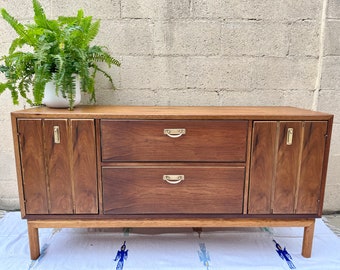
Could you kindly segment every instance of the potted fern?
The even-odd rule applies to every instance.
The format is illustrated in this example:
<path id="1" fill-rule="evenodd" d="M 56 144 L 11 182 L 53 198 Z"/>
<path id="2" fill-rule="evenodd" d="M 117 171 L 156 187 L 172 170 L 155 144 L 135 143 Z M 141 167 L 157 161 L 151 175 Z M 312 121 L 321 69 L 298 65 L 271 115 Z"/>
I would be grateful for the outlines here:
<path id="1" fill-rule="evenodd" d="M 72 110 L 75 105 L 76 99 L 76 85 L 78 84 L 82 91 L 89 94 L 90 101 L 96 102 L 95 87 L 95 79 L 97 72 L 101 72 L 110 82 L 114 90 L 114 85 L 111 75 L 104 70 L 100 65 L 101 61 L 109 67 L 113 65 L 120 66 L 120 62 L 111 56 L 103 46 L 93 45 L 92 47 L 90 44 L 96 36 L 99 30 L 100 25 L 100 21 L 92 22 L 92 16 L 85 16 L 82 10 L 78 11 L 77 16 L 73 17 L 66 17 L 60 16 L 55 20 L 47 19 L 46 15 L 41 5 L 37 0 L 33 0 L 34 18 L 34 23 L 24 25 L 19 22 L 4 9 L 1 9 L 1 15 L 12 27 L 19 36 L 12 41 L 8 54 L 0 58 L 0 72 L 5 75 L 6 81 L 0 84 L 0 94 L 7 89 L 11 92 L 13 104 L 19 104 L 19 96 L 23 97 L 30 105 L 39 105 L 43 103 L 46 85 L 51 86 L 51 84 L 55 86 L 54 94 L 66 100 L 67 106 Z"/>

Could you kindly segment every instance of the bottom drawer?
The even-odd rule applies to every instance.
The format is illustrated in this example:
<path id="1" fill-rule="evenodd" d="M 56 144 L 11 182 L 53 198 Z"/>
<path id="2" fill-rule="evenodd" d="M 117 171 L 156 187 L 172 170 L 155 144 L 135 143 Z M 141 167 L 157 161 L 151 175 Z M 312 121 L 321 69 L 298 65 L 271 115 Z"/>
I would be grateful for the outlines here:
<path id="1" fill-rule="evenodd" d="M 142 166 L 140 167 L 105 167 L 102 169 L 103 189 L 103 202 L 104 214 L 241 214 L 243 207 L 243 196 L 245 168 L 243 166 L 235 167 L 208 166 L 204 167 L 187 166 L 155 167 Z"/>

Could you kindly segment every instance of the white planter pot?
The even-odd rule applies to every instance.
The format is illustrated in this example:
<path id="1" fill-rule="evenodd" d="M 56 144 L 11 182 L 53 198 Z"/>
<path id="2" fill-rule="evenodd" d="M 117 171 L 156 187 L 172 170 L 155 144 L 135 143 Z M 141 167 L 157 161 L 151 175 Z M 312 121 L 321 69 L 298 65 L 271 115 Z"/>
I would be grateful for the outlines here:
<path id="1" fill-rule="evenodd" d="M 46 84 L 44 93 L 44 97 L 42 101 L 42 104 L 46 105 L 47 107 L 56 108 L 68 108 L 69 106 L 69 102 L 68 98 L 64 98 L 60 90 L 58 92 L 58 96 L 56 93 L 56 87 L 55 83 L 52 81 Z M 79 104 L 81 100 L 81 96 L 80 81 L 79 76 L 76 76 L 76 80 L 75 81 L 76 85 L 74 101 L 73 107 Z"/>

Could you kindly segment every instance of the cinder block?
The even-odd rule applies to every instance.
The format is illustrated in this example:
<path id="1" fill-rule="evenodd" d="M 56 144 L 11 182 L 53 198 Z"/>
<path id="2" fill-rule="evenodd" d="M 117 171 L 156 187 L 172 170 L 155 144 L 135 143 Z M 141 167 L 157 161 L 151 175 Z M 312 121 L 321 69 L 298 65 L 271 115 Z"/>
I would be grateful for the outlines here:
<path id="1" fill-rule="evenodd" d="M 332 21 L 328 20 L 326 24 L 326 29 L 325 46 L 325 50 L 324 55 L 333 55 L 340 56 L 340 20 L 334 21 Z"/>
<path id="2" fill-rule="evenodd" d="M 122 84 L 122 88 L 139 88 L 143 89 L 146 88 L 150 89 L 169 88 L 167 89 L 176 88 L 185 88 L 186 64 L 185 58 L 181 57 L 153 57 L 149 56 L 143 57 L 138 57 L 128 56 L 123 58 L 123 64 L 121 68 Z"/>
<path id="3" fill-rule="evenodd" d="M 328 7 L 327 17 L 330 18 L 336 18 L 340 19 L 340 1 L 338 0 L 329 0 Z"/>
<path id="4" fill-rule="evenodd" d="M 152 106 L 157 104 L 158 96 L 156 96 L 154 91 L 149 89 L 125 89 L 123 90 L 117 90 L 113 92 L 109 90 L 102 91 L 98 97 L 98 104 L 105 105 L 139 105 Z"/>
<path id="5" fill-rule="evenodd" d="M 1 198 L 0 196 L 0 207 L 2 210 L 9 211 L 13 211 L 18 210 L 20 209 L 19 198 Z"/>
<path id="6" fill-rule="evenodd" d="M 52 4 L 52 16 L 57 17 L 61 15 L 64 16 L 76 16 L 78 10 L 83 8 L 85 16 L 92 16 L 97 19 L 107 19 L 120 18 L 120 0 L 98 0 L 94 1 L 84 0 L 71 1 L 67 0 L 51 0 Z"/>
<path id="7" fill-rule="evenodd" d="M 340 87 L 340 56 L 327 56 L 329 57 L 324 57 L 321 81 L 321 88 L 324 89 L 339 89 Z"/>
<path id="8" fill-rule="evenodd" d="M 237 55 L 241 56 L 243 55 L 266 56 L 287 56 L 289 45 L 289 28 L 288 24 L 282 23 L 263 22 L 253 21 L 238 21 L 236 22 L 227 22 L 223 24 L 221 40 L 222 54 L 229 55 Z"/>
<path id="9" fill-rule="evenodd" d="M 319 53 L 319 41 L 320 37 L 319 36 L 320 28 L 319 22 L 313 21 L 300 21 L 292 24 L 290 34 L 290 42 L 289 55 L 298 56 L 311 56 L 318 57 Z"/>
<path id="10" fill-rule="evenodd" d="M 324 204 L 324 208 L 323 206 L 324 212 L 330 212 L 339 211 L 340 209 L 340 196 L 339 198 L 340 190 L 340 186 L 339 184 L 337 185 L 326 185 L 325 195 Z"/>
<path id="11" fill-rule="evenodd" d="M 210 89 L 230 89 L 234 90 L 245 89 L 251 90 L 252 72 L 251 66 L 255 58 L 233 57 L 226 57 L 222 58 L 218 57 L 197 57 L 188 59 L 188 66 L 187 87 L 191 88 Z"/>
<path id="12" fill-rule="evenodd" d="M 219 54 L 220 48 L 220 29 L 221 27 L 219 22 L 209 21 L 172 21 L 168 22 L 155 22 L 155 55 L 214 55 Z"/>
<path id="13" fill-rule="evenodd" d="M 264 20 L 285 21 L 293 21 L 305 19 L 313 19 L 320 16 L 322 5 L 320 0 L 301 1 L 287 0 L 218 0 L 214 1 L 204 0 L 193 0 L 193 16 L 201 18 L 227 18 Z"/>
<path id="14" fill-rule="evenodd" d="M 18 192 L 17 183 L 16 179 L 5 180 L 1 179 L 0 179 L 1 186 L 0 193 L 0 198 L 1 198 L 11 199 L 18 198 Z"/>
<path id="15" fill-rule="evenodd" d="M 161 90 L 157 90 L 156 92 L 159 97 L 158 105 L 165 106 L 216 106 L 219 102 L 219 94 L 215 91 L 205 91 L 201 89 L 193 89 L 171 90 L 167 90 L 163 89 Z"/>
<path id="16" fill-rule="evenodd" d="M 153 52 L 153 25 L 147 20 L 121 20 L 123 21 L 116 20 L 112 21 L 108 20 L 103 20 L 101 23 L 101 28 L 96 39 L 93 43 L 102 45 L 107 46 L 113 55 L 127 55 L 131 54 L 140 55 L 151 55 Z"/>
<path id="17" fill-rule="evenodd" d="M 308 90 L 312 90 L 315 86 L 315 80 L 317 73 L 317 66 L 318 60 L 315 58 L 274 58 L 264 57 L 262 58 L 257 58 L 253 65 L 250 68 L 254 71 L 252 81 L 252 88 L 272 89 L 299 90 L 297 89 Z"/>
<path id="18" fill-rule="evenodd" d="M 336 185 L 340 185 L 339 172 L 340 157 L 340 153 L 336 154 L 333 154 L 333 148 L 331 148 L 330 158 L 329 161 L 327 173 L 327 177 L 326 184 L 327 186 Z M 340 208 L 340 205 L 339 206 Z"/>
<path id="19" fill-rule="evenodd" d="M 239 91 L 229 90 L 222 90 L 220 93 L 220 105 L 225 106 L 278 106 L 283 105 L 284 95 L 283 91 L 277 90 L 263 90 L 257 89 L 255 90 L 249 91 L 237 90 Z"/>
<path id="20" fill-rule="evenodd" d="M 15 180 L 16 183 L 16 168 L 14 154 L 13 144 L 13 140 L 11 139 L 7 139 L 7 137 L 6 139 L 2 140 L 8 144 L 8 145 L 7 149 L 6 147 L 2 147 L 0 148 L 5 148 L 5 150 L 1 150 L 0 153 L 0 181 L 3 180 Z M 11 129 L 10 128 L 9 133 L 11 133 Z"/>
<path id="21" fill-rule="evenodd" d="M 122 18 L 141 18 L 164 19 L 185 18 L 189 17 L 190 13 L 189 1 L 177 0 L 160 0 L 156 1 L 152 0 L 122 0 L 121 7 L 122 11 Z"/>
<path id="22" fill-rule="evenodd" d="M 293 90 L 289 91 L 285 90 L 271 90 L 255 89 L 251 91 L 244 91 L 222 90 L 220 93 L 220 105 L 231 106 L 290 106 L 296 106 L 302 108 L 310 108 L 312 104 L 312 91 Z"/>
<path id="23" fill-rule="evenodd" d="M 314 89 L 316 71 L 317 59 L 309 58 L 304 58 L 300 59 L 290 58 L 258 57 L 236 57 L 214 58 L 194 58 L 188 61 L 188 71 L 187 86 L 193 88 L 220 88 L 236 90 L 245 90 L 260 89 L 269 90 L 273 89 L 290 90 L 305 89 L 309 90 Z"/>
<path id="24" fill-rule="evenodd" d="M 329 89 L 331 90 L 326 89 L 322 89 L 319 94 L 318 106 L 318 110 L 334 114 L 336 116 L 334 120 L 334 122 L 340 124 L 340 106 L 339 108 L 340 100 L 340 93 L 339 89 Z M 340 153 L 340 143 L 339 145 L 339 155 Z M 340 132 L 339 135 L 340 137 Z"/>
<path id="25" fill-rule="evenodd" d="M 311 109 L 313 104 L 313 98 L 314 94 L 313 90 L 309 89 L 301 89 L 299 90 L 285 90 L 283 94 L 284 96 L 284 103 L 281 105 L 288 106 L 294 106 L 307 109 Z"/>

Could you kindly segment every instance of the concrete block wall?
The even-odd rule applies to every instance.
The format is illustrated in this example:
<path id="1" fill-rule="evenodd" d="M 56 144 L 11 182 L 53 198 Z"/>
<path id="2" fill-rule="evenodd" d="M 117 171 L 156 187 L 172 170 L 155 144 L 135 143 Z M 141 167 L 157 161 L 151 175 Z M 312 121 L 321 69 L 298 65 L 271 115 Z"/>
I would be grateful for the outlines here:
<path id="1" fill-rule="evenodd" d="M 325 211 L 340 211 L 340 197 L 335 195 L 340 192 L 340 172 L 337 166 L 340 160 L 340 145 L 336 140 L 340 132 L 339 118 L 340 82 L 340 5 L 338 0 L 171 0 L 81 0 L 77 1 L 57 0 L 40 0 L 48 14 L 53 17 L 60 15 L 74 15 L 78 9 L 83 8 L 85 13 L 101 20 L 101 30 L 95 42 L 106 46 L 122 63 L 121 67 L 110 70 L 118 90 L 113 92 L 104 78 L 98 77 L 96 84 L 98 89 L 97 96 L 97 104 L 156 105 L 287 105 L 330 112 L 336 115 L 325 203 Z M 12 105 L 10 97 L 7 93 L 0 96 L 0 208 L 14 209 L 19 207 L 17 196 L 9 112 L 24 107 Z M 32 20 L 31 0 L 14 1 L 0 0 L 0 7 L 4 7 L 23 22 Z M 0 55 L 5 54 L 11 41 L 16 34 L 0 19 Z"/>
<path id="2" fill-rule="evenodd" d="M 326 209 L 340 209 L 340 200 L 339 196 L 340 192 L 340 171 L 339 167 L 340 161 L 340 92 L 340 1 L 336 0 L 329 0 L 325 21 L 325 34 L 323 58 L 323 62 L 321 72 L 320 90 L 318 104 L 318 109 L 326 112 L 330 112 L 335 115 L 330 156 L 329 171 L 327 181 L 326 192 L 327 200 Z"/>

